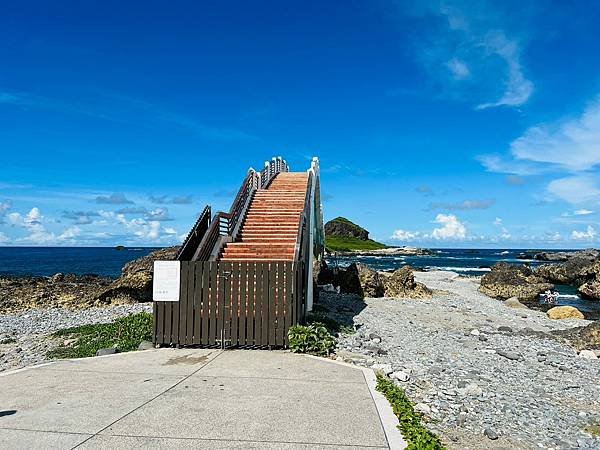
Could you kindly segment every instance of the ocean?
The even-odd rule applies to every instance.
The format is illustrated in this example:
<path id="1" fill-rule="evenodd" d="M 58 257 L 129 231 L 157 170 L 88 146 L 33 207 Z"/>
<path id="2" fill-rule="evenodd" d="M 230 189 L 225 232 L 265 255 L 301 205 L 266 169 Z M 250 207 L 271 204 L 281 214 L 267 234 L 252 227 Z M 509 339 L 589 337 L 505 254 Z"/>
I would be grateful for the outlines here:
<path id="1" fill-rule="evenodd" d="M 110 247 L 0 247 L 0 276 L 50 276 L 59 272 L 81 275 L 94 274 L 116 278 L 121 274 L 121 269 L 128 261 L 147 255 L 158 248 L 134 247 L 121 250 Z M 482 275 L 489 271 L 492 265 L 500 261 L 512 263 L 525 263 L 536 266 L 542 263 L 536 260 L 524 260 L 516 257 L 526 250 L 502 249 L 433 249 L 434 255 L 414 256 L 380 256 L 332 257 L 327 259 L 329 265 L 346 266 L 352 262 L 360 262 L 370 266 L 377 270 L 393 270 L 408 264 L 416 268 L 427 270 L 452 270 L 464 275 Z M 600 312 L 600 302 L 587 301 L 580 298 L 574 287 L 557 285 L 557 290 L 561 294 L 557 303 L 564 305 L 571 305 L 583 310 Z"/>

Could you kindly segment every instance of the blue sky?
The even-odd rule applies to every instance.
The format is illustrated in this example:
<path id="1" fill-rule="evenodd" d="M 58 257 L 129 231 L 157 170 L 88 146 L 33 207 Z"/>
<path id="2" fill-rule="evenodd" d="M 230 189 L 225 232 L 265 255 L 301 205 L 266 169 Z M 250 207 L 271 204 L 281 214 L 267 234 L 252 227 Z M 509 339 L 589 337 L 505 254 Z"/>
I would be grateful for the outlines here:
<path id="1" fill-rule="evenodd" d="M 168 245 L 180 242 L 205 204 L 227 210 L 249 166 L 259 167 L 269 157 L 282 154 L 295 170 L 306 170 L 313 155 L 320 156 L 325 219 L 343 215 L 366 227 L 374 238 L 393 244 L 444 247 L 564 248 L 598 246 L 600 239 L 600 3 L 592 1 L 552 2 L 382 1 L 335 2 L 95 2 L 13 2 L 3 5 L 0 31 L 0 245 Z"/>

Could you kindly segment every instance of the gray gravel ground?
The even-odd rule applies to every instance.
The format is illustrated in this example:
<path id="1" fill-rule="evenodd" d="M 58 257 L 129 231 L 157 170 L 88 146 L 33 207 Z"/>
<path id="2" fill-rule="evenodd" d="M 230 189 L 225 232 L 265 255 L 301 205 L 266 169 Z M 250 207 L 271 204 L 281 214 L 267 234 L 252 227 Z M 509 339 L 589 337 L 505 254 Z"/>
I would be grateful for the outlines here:
<path id="1" fill-rule="evenodd" d="M 364 300 L 336 294 L 321 293 L 321 301 L 340 322 L 354 323 L 357 333 L 342 335 L 338 345 L 338 358 L 364 366 L 377 364 L 392 376 L 425 415 L 429 427 L 441 437 L 449 448 L 458 449 L 566 449 L 573 448 L 600 449 L 600 436 L 588 432 L 594 425 L 600 427 L 600 361 L 581 358 L 573 349 L 550 336 L 549 331 L 584 325 L 588 322 L 574 319 L 554 321 L 538 311 L 509 308 L 500 301 L 486 297 L 477 291 L 479 279 L 460 277 L 452 272 L 436 271 L 415 274 L 417 280 L 438 291 L 431 300 L 369 298 Z"/>
<path id="2" fill-rule="evenodd" d="M 55 347 L 60 343 L 60 339 L 50 338 L 48 335 L 57 330 L 87 324 L 111 322 L 117 318 L 143 311 L 152 312 L 152 303 L 139 303 L 123 305 L 92 308 L 81 310 L 73 310 L 58 308 L 50 308 L 34 309 L 19 313 L 0 315 L 0 372 L 7 370 L 19 368 L 44 362 L 47 351 Z"/>

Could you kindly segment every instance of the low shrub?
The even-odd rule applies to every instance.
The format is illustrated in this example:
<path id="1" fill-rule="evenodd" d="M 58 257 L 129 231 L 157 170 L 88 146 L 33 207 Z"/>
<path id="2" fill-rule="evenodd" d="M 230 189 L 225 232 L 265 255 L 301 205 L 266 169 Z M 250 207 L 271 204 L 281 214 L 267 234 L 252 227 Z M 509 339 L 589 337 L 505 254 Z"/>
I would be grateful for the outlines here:
<path id="1" fill-rule="evenodd" d="M 324 325 L 318 322 L 315 322 L 307 326 L 298 325 L 290 327 L 288 334 L 290 350 L 296 353 L 307 353 L 322 356 L 326 356 L 330 354 L 335 347 L 335 340 Z"/>
<path id="2" fill-rule="evenodd" d="M 407 442 L 407 450 L 444 450 L 445 448 L 437 436 L 428 430 L 422 423 L 422 419 L 420 414 L 414 411 L 413 404 L 402 389 L 396 385 L 388 378 L 384 375 L 378 372 L 377 377 L 377 385 L 376 389 L 384 395 L 392 406 L 394 413 L 399 418 L 399 423 L 398 427 Z"/>
<path id="3" fill-rule="evenodd" d="M 62 337 L 66 339 L 76 339 L 71 345 L 62 345 L 46 354 L 50 358 L 77 358 L 95 356 L 97 350 L 115 346 L 122 352 L 136 350 L 142 340 L 151 340 L 152 334 L 153 317 L 151 313 L 142 312 L 117 319 L 113 323 L 87 325 L 59 330 L 52 335 L 56 337 Z"/>

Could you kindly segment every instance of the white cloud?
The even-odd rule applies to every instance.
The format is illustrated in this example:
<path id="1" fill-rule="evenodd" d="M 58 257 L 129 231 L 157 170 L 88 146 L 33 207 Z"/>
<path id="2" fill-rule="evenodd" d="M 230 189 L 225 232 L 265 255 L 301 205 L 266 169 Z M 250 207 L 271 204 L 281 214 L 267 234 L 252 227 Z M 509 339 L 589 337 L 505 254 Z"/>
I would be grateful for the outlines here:
<path id="1" fill-rule="evenodd" d="M 447 62 L 446 65 L 452 74 L 455 79 L 460 80 L 467 79 L 470 75 L 470 71 L 468 65 L 463 61 L 456 58 L 453 58 Z"/>
<path id="2" fill-rule="evenodd" d="M 590 225 L 591 226 L 588 226 L 586 231 L 575 231 L 577 230 L 572 231 L 572 232 L 571 236 L 573 240 L 592 240 L 596 237 L 597 233 L 595 229 Z"/>
<path id="3" fill-rule="evenodd" d="M 0 244 L 5 244 L 9 242 L 10 242 L 10 238 L 5 234 L 2 232 L 0 232 Z"/>
<path id="4" fill-rule="evenodd" d="M 425 26 L 416 34 L 419 59 L 424 63 L 431 75 L 437 78 L 451 90 L 450 96 L 471 99 L 478 97 L 496 99 L 477 104 L 478 110 L 501 106 L 515 107 L 526 103 L 534 90 L 534 84 L 526 78 L 521 60 L 521 41 L 517 31 L 512 32 L 510 37 L 505 30 L 511 25 L 521 24 L 514 9 L 504 12 L 505 7 L 501 3 L 481 2 L 466 2 L 458 0 L 426 0 L 422 2 L 402 2 L 404 12 L 410 16 L 421 17 L 434 16 L 434 20 L 427 21 L 432 27 Z M 448 71 L 440 71 L 440 66 L 445 66 Z M 517 28 L 512 26 L 511 31 Z"/>
<path id="5" fill-rule="evenodd" d="M 600 189 L 597 178 L 591 175 L 583 174 L 554 180 L 550 182 L 547 188 L 549 193 L 560 199 L 573 204 L 579 204 L 583 203 L 592 204 L 600 204 Z"/>
<path id="6" fill-rule="evenodd" d="M 496 217 L 493 223 L 494 225 L 498 226 L 502 225 L 503 222 L 501 218 L 497 217 Z"/>
<path id="7" fill-rule="evenodd" d="M 62 234 L 60 235 L 59 235 L 58 239 L 62 241 L 69 240 L 73 240 L 81 234 L 81 229 L 75 225 L 64 230 Z"/>
<path id="8" fill-rule="evenodd" d="M 500 237 L 503 239 L 510 239 L 511 237 L 511 235 L 509 231 L 504 227 L 502 227 L 501 231 L 502 233 Z"/>
<path id="9" fill-rule="evenodd" d="M 504 83 L 505 90 L 502 96 L 497 102 L 485 103 L 478 105 L 477 109 L 483 109 L 500 106 L 519 106 L 527 102 L 533 91 L 534 86 L 532 82 L 524 77 L 520 61 L 520 50 L 517 42 L 506 37 L 503 31 L 495 31 L 488 34 L 484 42 L 487 47 L 489 52 L 498 56 L 504 60 L 508 69 L 507 77 Z"/>
<path id="10" fill-rule="evenodd" d="M 543 124 L 531 127 L 520 137 L 511 143 L 511 153 L 518 159 L 560 165 L 567 169 L 576 171 L 587 170 L 600 163 L 600 96 L 587 107 L 579 117 L 569 120 L 563 120 L 555 123 Z"/>
<path id="11" fill-rule="evenodd" d="M 582 216 L 583 215 L 589 215 L 594 214 L 594 211 L 590 210 L 583 208 L 585 209 L 581 209 L 574 211 L 574 215 Z"/>
<path id="12" fill-rule="evenodd" d="M 455 215 L 437 214 L 435 221 L 443 227 L 434 229 L 432 233 L 433 237 L 438 240 L 453 239 L 465 239 L 467 232 L 466 227 L 461 223 Z"/>
<path id="13" fill-rule="evenodd" d="M 419 237 L 421 233 L 417 232 L 412 232 L 399 229 L 395 230 L 391 237 L 391 239 L 395 240 L 406 241 L 411 241 Z"/>

